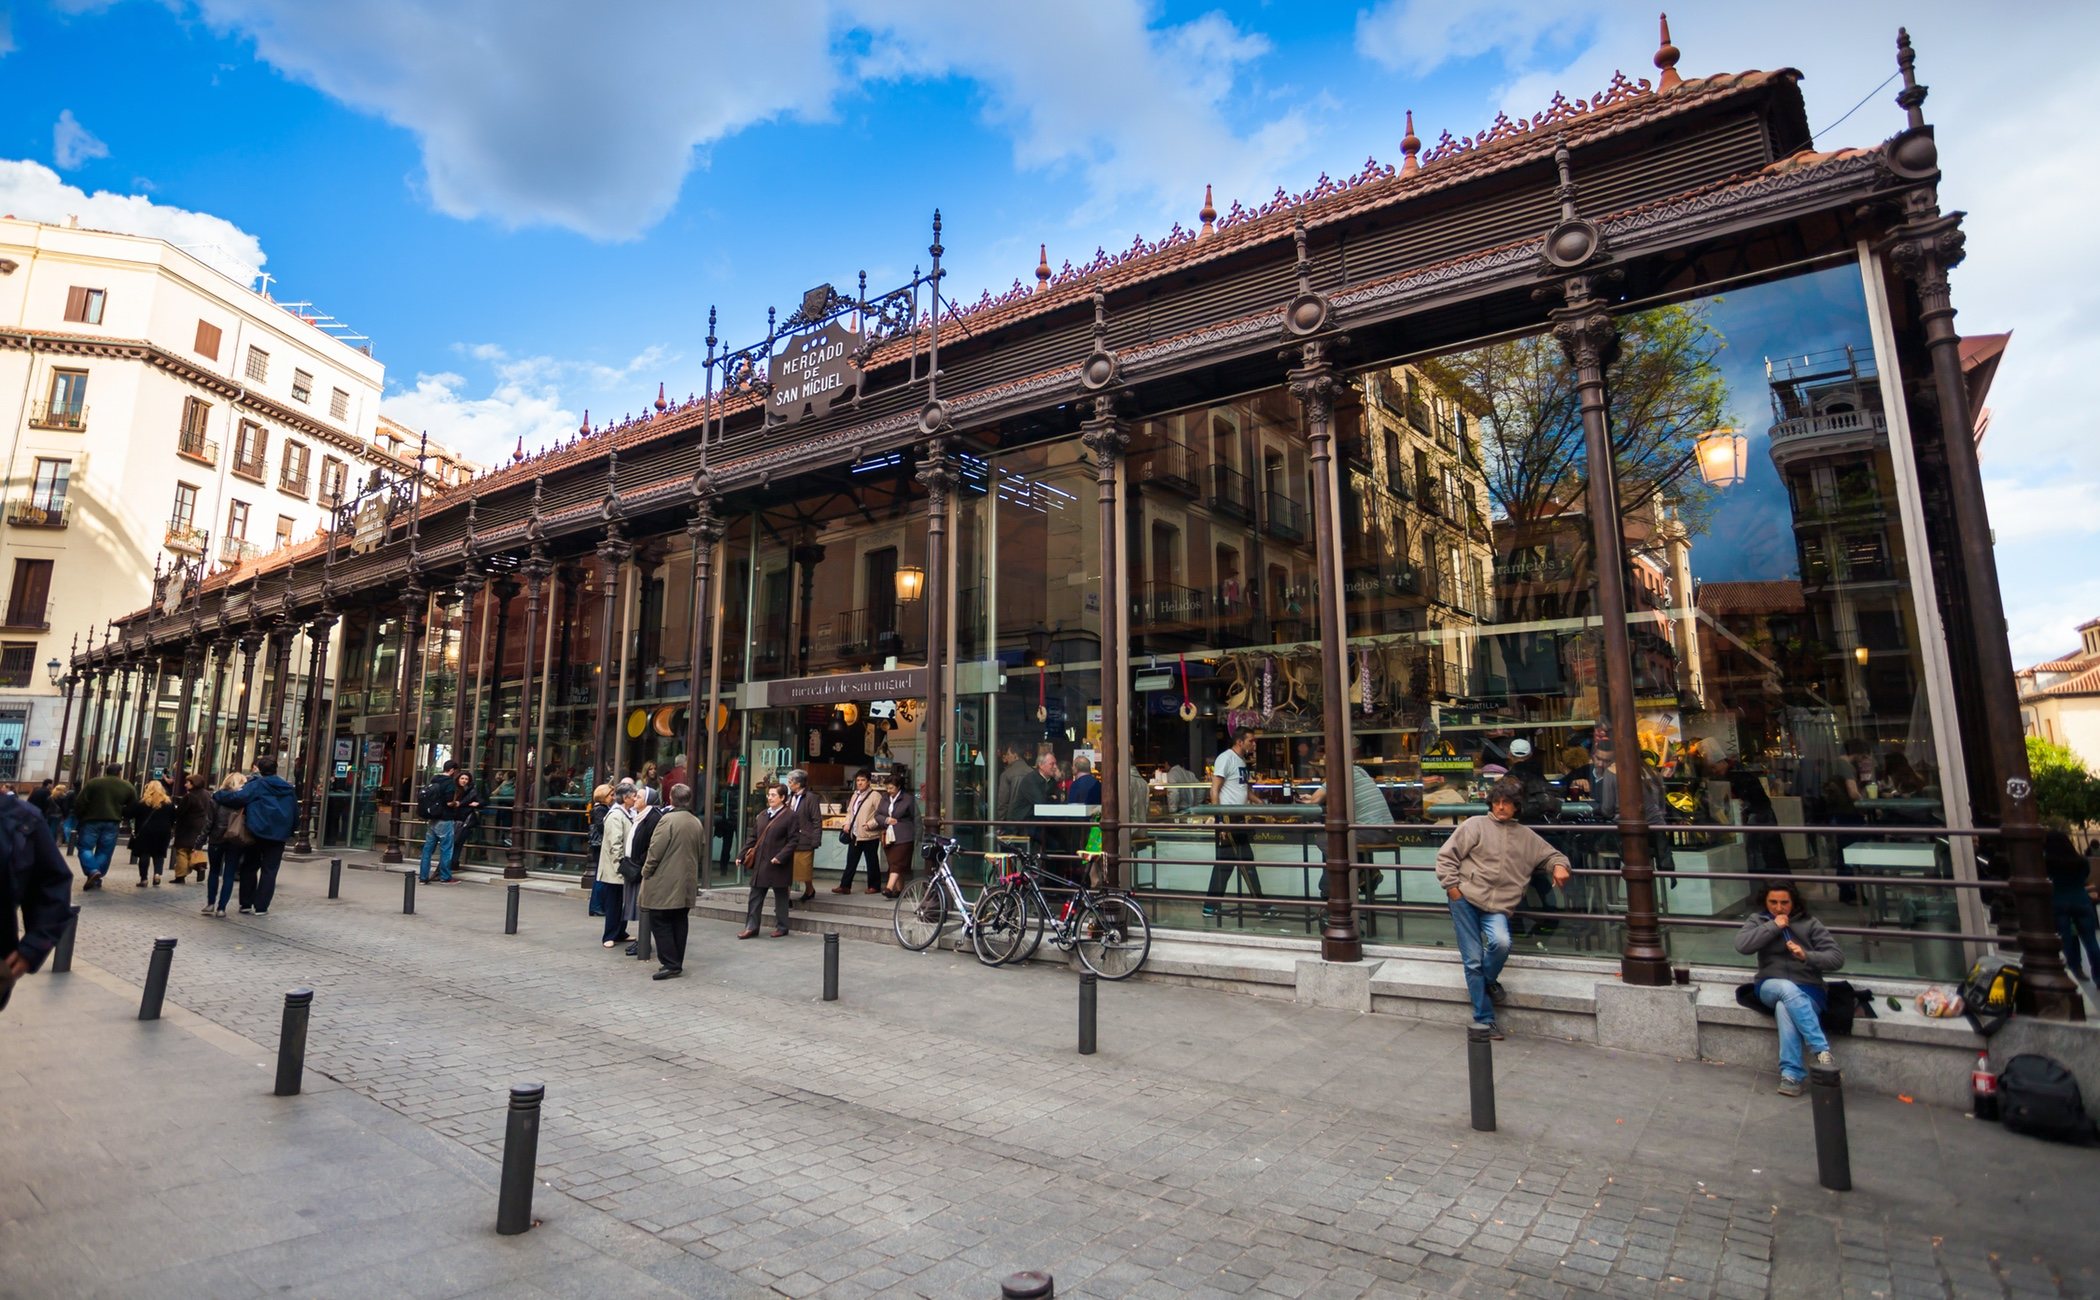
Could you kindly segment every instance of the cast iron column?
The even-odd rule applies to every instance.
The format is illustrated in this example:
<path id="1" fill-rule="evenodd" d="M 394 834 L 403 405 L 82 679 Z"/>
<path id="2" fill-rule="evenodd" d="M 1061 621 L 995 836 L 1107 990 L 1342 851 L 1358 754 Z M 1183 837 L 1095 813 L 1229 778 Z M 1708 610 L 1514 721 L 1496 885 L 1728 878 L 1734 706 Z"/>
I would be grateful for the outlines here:
<path id="1" fill-rule="evenodd" d="M 53 776 L 55 780 L 71 784 L 64 764 L 69 756 L 67 748 L 67 732 L 71 729 L 73 701 L 76 679 L 70 665 L 60 680 L 64 702 L 61 726 L 58 733 L 58 751 L 54 758 Z"/>
<path id="2" fill-rule="evenodd" d="M 228 762 L 231 769 L 246 770 L 251 761 L 248 756 L 250 712 L 254 695 L 257 653 L 264 639 L 252 623 L 240 640 L 243 664 L 236 718 L 228 743 Z"/>
<path id="3" fill-rule="evenodd" d="M 520 570 L 526 597 L 525 650 L 521 682 L 517 754 L 515 769 L 511 843 L 506 854 L 505 877 L 522 879 L 525 874 L 525 857 L 530 831 L 528 813 L 531 807 L 529 792 L 535 785 L 534 762 L 539 756 L 531 750 L 533 714 L 534 659 L 539 640 L 538 629 L 541 592 L 550 567 L 542 551 L 536 547 Z"/>
<path id="4" fill-rule="evenodd" d="M 467 689 L 468 671 L 465 648 L 471 635 L 476 646 L 478 663 L 481 638 L 475 634 L 474 621 L 482 585 L 481 575 L 470 567 L 462 576 L 460 591 L 460 651 L 453 669 L 453 722 L 450 746 L 452 759 L 460 763 L 462 771 L 473 772 L 473 766 L 466 751 L 470 730 L 468 718 L 470 696 Z M 474 707 L 478 709 L 478 691 L 473 695 Z"/>
<path id="5" fill-rule="evenodd" d="M 935 438 L 930 445 L 930 455 L 916 475 L 927 492 L 926 594 L 927 616 L 927 708 L 924 728 L 926 776 L 919 793 L 925 826 L 937 827 L 946 810 L 943 794 L 947 769 L 943 751 L 951 698 L 944 679 L 946 665 L 947 603 L 953 584 L 949 576 L 946 542 L 948 508 L 957 477 L 945 438 Z"/>
<path id="6" fill-rule="evenodd" d="M 720 624 L 713 614 L 712 570 L 717 546 L 724 531 L 714 512 L 712 496 L 699 496 L 686 531 L 693 547 L 693 587 L 690 648 L 689 689 L 690 701 L 686 731 L 687 778 L 695 793 L 694 811 L 701 817 L 706 847 L 702 864 L 711 866 L 714 838 L 712 829 L 714 774 L 712 759 L 705 752 L 713 743 L 716 688 L 713 651 Z"/>
<path id="7" fill-rule="evenodd" d="M 140 667 L 139 695 L 135 704 L 133 721 L 127 742 L 132 760 L 140 777 L 138 784 L 142 786 L 152 776 L 151 753 L 151 736 L 153 715 L 158 696 L 161 666 L 157 655 L 149 650 Z M 170 795 L 180 797 L 181 790 L 169 790 Z"/>
<path id="8" fill-rule="evenodd" d="M 313 853 L 315 838 L 325 838 L 318 833 L 332 767 L 329 758 L 332 737 L 325 733 L 325 680 L 330 633 L 335 620 L 334 610 L 325 601 L 315 621 L 308 625 L 309 647 L 309 670 L 303 724 L 299 729 L 301 738 L 299 787 L 304 806 L 299 821 L 299 836 L 294 852 Z"/>
<path id="9" fill-rule="evenodd" d="M 815 568 L 821 563 L 826 553 L 824 546 L 812 543 L 797 545 L 791 552 L 791 558 L 800 570 L 797 629 L 797 653 L 796 676 L 808 675 L 811 648 L 810 625 L 814 593 L 813 585 Z"/>
<path id="10" fill-rule="evenodd" d="M 132 659 L 128 652 L 116 667 L 117 691 L 115 705 L 107 732 L 103 738 L 107 747 L 106 763 L 122 766 L 125 746 L 124 734 L 128 725 L 127 711 L 129 707 L 132 675 L 134 668 Z"/>
<path id="11" fill-rule="evenodd" d="M 1577 392 L 1586 443 L 1587 503 L 1594 548 L 1598 609 L 1604 648 L 1609 733 L 1614 742 L 1619 846 L 1628 902 L 1621 977 L 1635 985 L 1666 985 L 1672 980 L 1659 929 L 1650 833 L 1645 802 L 1647 774 L 1638 739 L 1638 715 L 1629 636 L 1625 581 L 1626 569 L 1613 450 L 1606 418 L 1605 365 L 1616 342 L 1616 327 L 1602 300 L 1592 295 L 1588 276 L 1569 281 L 1568 305 L 1551 313 L 1554 334 L 1576 372 Z"/>
<path id="12" fill-rule="evenodd" d="M 185 787 L 190 773 L 200 769 L 192 761 L 190 750 L 193 740 L 192 716 L 194 712 L 196 683 L 203 673 L 204 658 L 202 646 L 193 639 L 186 645 L 182 663 L 182 683 L 173 739 L 172 766 L 182 774 Z M 207 768 L 204 773 L 209 778 L 210 774 Z"/>
<path id="13" fill-rule="evenodd" d="M 206 715 L 201 724 L 199 767 L 214 784 L 220 775 L 217 770 L 219 747 L 221 709 L 227 669 L 227 655 L 233 644 L 222 631 L 209 645 L 213 663 L 212 684 L 207 703 Z"/>
<path id="14" fill-rule="evenodd" d="M 401 631 L 402 635 L 397 688 L 397 737 L 396 756 L 401 768 L 394 776 L 394 809 L 389 821 L 388 845 L 382 856 L 383 863 L 391 864 L 403 861 L 401 825 L 412 802 L 418 774 L 416 761 L 419 739 L 415 731 L 415 713 L 411 693 L 417 684 L 414 670 L 425 597 L 419 578 L 412 573 L 402 595 Z M 402 798 L 402 775 L 407 777 L 408 801 Z"/>
<path id="15" fill-rule="evenodd" d="M 1289 388 L 1306 415 L 1316 564 L 1319 573 L 1317 610 L 1321 637 L 1321 661 L 1327 707 L 1322 710 L 1323 742 L 1327 756 L 1322 806 L 1325 831 L 1326 883 L 1322 941 L 1322 958 L 1338 963 L 1362 960 L 1349 848 L 1353 798 L 1346 703 L 1346 621 L 1339 560 L 1341 541 L 1331 525 L 1336 516 L 1337 491 L 1332 450 L 1333 402 L 1341 387 L 1327 353 L 1329 343 L 1314 338 L 1301 346 L 1299 367 L 1288 373 Z"/>
<path id="16" fill-rule="evenodd" d="M 506 576 L 494 582 L 492 594 L 496 604 L 495 631 L 490 661 L 490 684 L 487 727 L 482 744 L 480 783 L 484 791 L 493 791 L 496 784 L 493 779 L 497 759 L 501 698 L 511 601 L 519 594 L 520 588 L 518 581 Z"/>
<path id="17" fill-rule="evenodd" d="M 1099 676 L 1102 700 L 1101 751 L 1108 759 L 1108 778 L 1102 782 L 1101 838 L 1107 883 L 1112 888 L 1119 884 L 1123 791 L 1128 788 L 1123 741 L 1126 727 L 1124 696 L 1127 644 L 1122 625 L 1120 520 L 1116 488 L 1117 470 L 1129 441 L 1129 432 L 1116 415 L 1114 397 L 1105 395 L 1093 398 L 1093 416 L 1081 426 L 1081 441 L 1094 458 L 1097 481 L 1101 567 L 1101 663 Z M 1141 821 L 1144 810 L 1136 810 Z"/>
<path id="18" fill-rule="evenodd" d="M 1954 328 L 1949 273 L 1965 256 L 1960 212 L 1941 214 L 1935 189 L 1939 173 L 1935 140 L 1921 113 L 1927 89 L 1915 83 L 1909 34 L 1899 30 L 1898 63 L 1905 85 L 1896 99 L 1909 115 L 1909 128 L 1884 146 L 1884 165 L 1897 179 L 1920 182 L 1901 197 L 1904 220 L 1894 231 L 1887 253 L 1896 270 L 1916 288 L 1937 403 L 1965 591 L 1968 637 L 1975 660 L 1977 695 L 1998 787 L 1992 792 L 2009 866 L 2022 968 L 2017 998 L 2020 1011 L 2049 1019 L 2084 1020 L 2083 998 L 2066 970 L 2054 915 L 2020 714 L 1990 524 L 1973 433 L 1975 426 L 1960 358 L 1960 339 Z"/>
<path id="19" fill-rule="evenodd" d="M 619 614 L 620 574 L 633 549 L 623 541 L 617 524 L 613 524 L 596 550 L 600 563 L 602 607 L 599 642 L 600 660 L 597 673 L 592 769 L 597 783 L 616 784 L 619 748 L 617 719 L 613 718 L 612 687 L 616 664 L 624 665 L 624 623 Z"/>
<path id="20" fill-rule="evenodd" d="M 294 779 L 284 751 L 289 748 L 289 730 L 285 715 L 292 641 L 296 631 L 282 616 L 278 616 L 268 637 L 271 684 L 265 717 L 259 722 L 258 729 L 267 738 L 268 750 L 278 761 L 279 775 L 288 780 Z M 258 757 L 263 751 L 263 739 L 259 738 L 256 747 Z"/>
<path id="21" fill-rule="evenodd" d="M 80 697 L 79 715 L 74 724 L 74 737 L 69 756 L 71 765 L 68 776 L 68 784 L 77 789 L 82 780 L 81 769 L 88 739 L 94 676 L 92 669 L 83 667 L 76 674 Z"/>
<path id="22" fill-rule="evenodd" d="M 104 720 L 107 712 L 109 668 L 106 664 L 95 670 L 96 682 L 93 723 L 87 734 L 86 743 L 82 751 L 87 765 L 89 778 L 100 774 L 102 768 L 101 751 Z M 83 722 L 88 718 L 84 709 Z"/>

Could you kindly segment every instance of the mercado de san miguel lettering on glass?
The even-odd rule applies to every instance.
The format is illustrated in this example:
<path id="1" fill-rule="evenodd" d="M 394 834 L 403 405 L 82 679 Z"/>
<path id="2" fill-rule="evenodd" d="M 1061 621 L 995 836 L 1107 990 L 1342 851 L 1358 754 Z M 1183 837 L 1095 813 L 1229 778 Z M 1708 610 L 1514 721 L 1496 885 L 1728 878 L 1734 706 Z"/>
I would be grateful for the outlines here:
<path id="1" fill-rule="evenodd" d="M 1519 943 L 1617 961 L 1630 982 L 1664 983 L 1682 963 L 1737 961 L 1727 940 L 1760 872 L 1794 873 L 1861 969 L 1948 978 L 1981 943 L 2016 934 L 2035 1007 L 2062 1016 L 2077 1006 L 2056 951 L 1977 465 L 1977 414 L 2004 340 L 1957 335 L 1947 275 L 1963 254 L 1905 37 L 1894 135 L 1856 148 L 1812 140 L 1794 70 L 1683 77 L 1665 27 L 1655 80 L 1618 77 L 1597 93 L 1426 146 L 1405 116 L 1398 158 L 1255 206 L 1203 204 L 1194 227 L 1055 269 L 969 304 L 947 291 L 938 213 L 924 265 L 902 286 L 822 285 L 741 341 L 708 310 L 704 386 L 440 493 L 376 478 L 321 539 L 216 572 L 184 569 L 71 665 L 83 685 L 68 766 L 166 756 L 214 774 L 276 747 L 303 794 L 303 844 L 374 847 L 415 835 L 414 779 L 457 757 L 488 795 L 466 854 L 512 873 L 582 871 L 591 787 L 652 762 L 658 779 L 691 783 L 714 821 L 708 880 L 730 884 L 762 783 L 800 767 L 831 811 L 862 769 L 907 769 L 927 820 L 977 850 L 1048 815 L 1000 804 L 1042 753 L 1096 764 L 1099 807 L 1035 833 L 1055 855 L 1098 822 L 1112 875 L 1155 900 L 1159 924 L 1315 935 L 1329 960 L 1357 960 L 1366 941 L 1450 944 L 1429 863 L 1442 836 L 1503 770 L 1528 764 L 1564 798 L 1554 836 L 1585 870 L 1575 885 L 1527 900 Z M 1253 803 L 1227 823 L 1250 841 L 1253 865 L 1203 908 L 1220 842 L 1208 771 L 1236 728 L 1254 731 Z M 257 651 L 313 666 L 302 698 L 251 689 Z M 828 835 L 819 874 L 843 865 Z"/>

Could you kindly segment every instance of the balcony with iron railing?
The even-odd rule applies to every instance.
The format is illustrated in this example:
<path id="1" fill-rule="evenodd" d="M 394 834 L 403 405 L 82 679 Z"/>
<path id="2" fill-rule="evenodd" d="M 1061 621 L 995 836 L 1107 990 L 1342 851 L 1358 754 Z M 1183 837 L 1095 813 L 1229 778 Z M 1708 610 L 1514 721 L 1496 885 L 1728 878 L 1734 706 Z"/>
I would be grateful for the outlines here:
<path id="1" fill-rule="evenodd" d="M 228 564 L 238 564 L 262 553 L 257 545 L 238 538 L 223 538 L 219 552 L 221 561 Z"/>
<path id="2" fill-rule="evenodd" d="M 1388 491 L 1404 500 L 1411 500 L 1414 494 L 1405 469 L 1398 462 L 1388 464 L 1385 485 Z"/>
<path id="3" fill-rule="evenodd" d="M 164 544 L 170 549 L 196 555 L 201 555 L 208 549 L 209 531 L 199 528 L 192 519 L 177 516 L 170 520 L 167 527 Z"/>
<path id="4" fill-rule="evenodd" d="M 89 408 L 83 405 L 62 402 L 56 403 L 47 401 L 33 404 L 29 419 L 29 426 L 40 429 L 84 432 L 87 427 Z"/>
<path id="5" fill-rule="evenodd" d="M 1202 590 L 1169 583 L 1149 582 L 1142 585 L 1132 602 L 1133 631 L 1160 633 L 1197 631 L 1206 623 L 1210 603 Z"/>
<path id="6" fill-rule="evenodd" d="M 33 495 L 10 501 L 7 508 L 6 521 L 10 526 L 49 529 L 65 529 L 71 522 L 71 502 L 62 498 Z"/>
<path id="7" fill-rule="evenodd" d="M 1791 448 L 1805 442 L 1821 439 L 1840 439 L 1883 438 L 1886 434 L 1886 423 L 1881 411 L 1854 410 L 1796 417 L 1779 421 L 1771 427 L 1770 437 L 1775 447 Z"/>
<path id="8" fill-rule="evenodd" d="M 1153 447 L 1138 453 L 1132 458 L 1133 482 L 1139 486 L 1154 486 L 1192 498 L 1198 491 L 1195 455 L 1191 446 L 1177 439 L 1160 436 Z"/>
<path id="9" fill-rule="evenodd" d="M 219 451 L 218 441 L 205 437 L 200 430 L 184 430 L 179 433 L 177 449 L 179 455 L 207 466 L 216 467 Z"/>
<path id="10" fill-rule="evenodd" d="M 259 483 L 265 482 L 266 462 L 264 457 L 259 451 L 250 458 L 243 458 L 237 453 L 231 467 L 232 473 Z"/>
<path id="11" fill-rule="evenodd" d="M 1250 524 L 1254 519 L 1254 508 L 1251 484 L 1246 475 L 1224 465 L 1213 465 L 1211 469 L 1211 481 L 1207 504 L 1216 513 L 1232 516 Z"/>
<path id="12" fill-rule="evenodd" d="M 281 473 L 278 485 L 280 491 L 302 498 L 306 497 L 311 477 L 306 473 L 293 474 L 287 469 Z"/>
<path id="13" fill-rule="evenodd" d="M 1265 492 L 1265 510 L 1264 527 L 1270 536 L 1287 541 L 1302 541 L 1306 535 L 1306 511 L 1302 504 L 1282 493 L 1272 489 Z"/>
<path id="14" fill-rule="evenodd" d="M 45 631 L 49 629 L 49 597 L 32 600 L 10 600 L 0 611 L 0 627 L 11 630 Z"/>
<path id="15" fill-rule="evenodd" d="M 842 656 L 895 653 L 903 647 L 904 638 L 897 626 L 897 609 L 893 607 L 872 607 L 845 611 L 834 618 L 836 651 Z"/>

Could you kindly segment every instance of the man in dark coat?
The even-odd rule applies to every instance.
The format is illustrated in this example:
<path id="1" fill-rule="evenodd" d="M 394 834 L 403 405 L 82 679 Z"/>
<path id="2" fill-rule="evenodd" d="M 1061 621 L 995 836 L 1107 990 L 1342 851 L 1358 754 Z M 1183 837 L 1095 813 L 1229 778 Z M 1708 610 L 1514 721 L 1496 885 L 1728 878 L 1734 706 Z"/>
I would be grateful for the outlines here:
<path id="1" fill-rule="evenodd" d="M 70 915 L 71 874 L 42 818 L 25 801 L 0 799 L 0 1008 L 5 1006 L 15 982 L 38 969 L 61 935 Z"/>
<path id="2" fill-rule="evenodd" d="M 649 816 L 656 821 L 644 854 L 640 899 L 661 967 L 652 978 L 662 980 L 680 976 L 689 932 L 689 913 L 696 900 L 700 858 L 706 846 L 706 830 L 690 809 L 692 788 L 680 783 L 668 786 L 668 807 L 651 808 Z"/>
<path id="3" fill-rule="evenodd" d="M 242 847 L 238 876 L 244 912 L 251 908 L 254 915 L 268 914 L 285 843 L 296 827 L 297 799 L 295 788 L 277 774 L 277 757 L 265 753 L 254 761 L 254 773 L 240 789 L 214 791 L 215 802 L 244 810 L 246 829 L 252 841 Z"/>
<path id="4" fill-rule="evenodd" d="M 815 851 L 822 840 L 822 825 L 819 801 L 809 787 L 807 773 L 797 768 L 787 774 L 788 810 L 794 822 L 794 851 L 792 867 L 792 884 L 798 892 L 791 894 L 790 903 L 809 902 L 814 896 L 813 876 Z"/>
<path id="5" fill-rule="evenodd" d="M 432 881 L 432 860 L 435 853 L 437 878 L 442 883 L 450 883 L 454 838 L 459 828 L 458 802 L 460 791 L 456 775 L 458 763 L 448 759 L 440 773 L 423 788 L 417 799 L 417 812 L 425 819 L 426 827 L 418 876 L 420 884 Z"/>
<path id="6" fill-rule="evenodd" d="M 748 897 L 746 926 L 737 937 L 742 940 L 757 937 L 766 892 L 770 890 L 774 895 L 775 925 L 772 937 L 785 937 L 789 932 L 788 888 L 791 882 L 796 827 L 787 807 L 788 790 L 784 784 L 776 783 L 765 788 L 766 805 L 753 827 L 751 847 L 746 850 L 745 864 L 753 873 Z"/>

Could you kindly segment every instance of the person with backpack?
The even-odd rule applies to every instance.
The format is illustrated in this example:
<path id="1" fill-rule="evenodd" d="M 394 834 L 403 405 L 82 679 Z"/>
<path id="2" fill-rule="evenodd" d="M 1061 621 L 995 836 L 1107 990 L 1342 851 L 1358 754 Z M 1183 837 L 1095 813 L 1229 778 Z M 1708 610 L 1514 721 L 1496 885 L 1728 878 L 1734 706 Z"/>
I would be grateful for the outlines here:
<path id="1" fill-rule="evenodd" d="M 461 792 L 457 777 L 458 763 L 448 759 L 439 774 L 420 791 L 417 801 L 418 814 L 427 822 L 418 874 L 419 883 L 430 883 L 432 876 L 432 855 L 436 852 L 439 883 L 451 882 L 451 863 L 454 839 L 459 825 L 459 796 Z"/>
<path id="2" fill-rule="evenodd" d="M 1774 882 L 1764 888 L 1754 911 L 1739 930 L 1735 945 L 1739 953 L 1757 956 L 1755 991 L 1759 1000 L 1774 1011 L 1778 1027 L 1781 1080 L 1776 1092 L 1785 1096 L 1801 1096 L 1806 1072 L 1803 1059 L 1804 1045 L 1813 1055 L 1813 1065 L 1835 1069 L 1835 1061 L 1820 1019 L 1827 1000 L 1823 975 L 1841 969 L 1845 959 L 1834 938 L 1820 921 L 1808 915 L 1794 885 Z"/>

